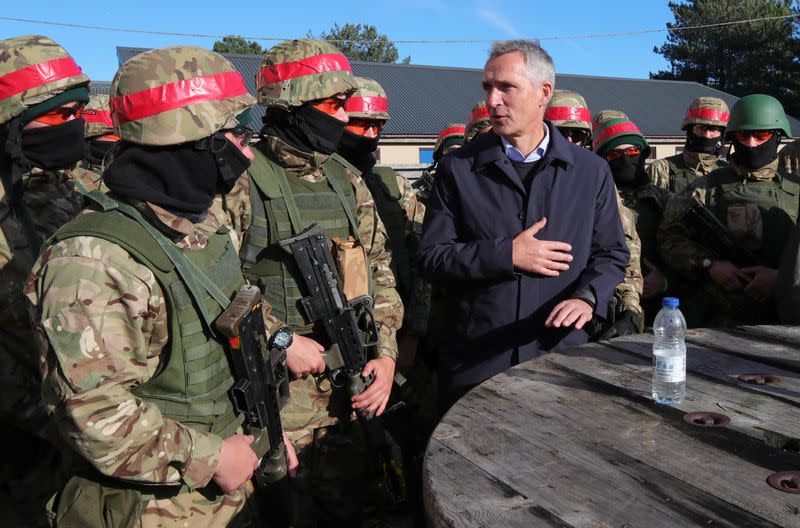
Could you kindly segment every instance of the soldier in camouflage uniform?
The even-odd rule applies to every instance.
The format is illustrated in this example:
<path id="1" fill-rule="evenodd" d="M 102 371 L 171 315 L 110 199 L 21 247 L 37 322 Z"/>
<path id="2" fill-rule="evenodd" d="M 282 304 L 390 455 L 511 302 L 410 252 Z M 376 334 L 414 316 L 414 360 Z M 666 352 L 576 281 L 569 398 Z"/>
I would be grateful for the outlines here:
<path id="1" fill-rule="evenodd" d="M 104 94 L 92 95 L 84 111 L 83 117 L 86 122 L 85 138 L 87 143 L 87 153 L 82 166 L 97 173 L 102 173 L 105 158 L 110 149 L 119 141 L 120 137 L 114 134 L 109 105 L 109 96 Z"/>
<path id="2" fill-rule="evenodd" d="M 778 146 L 782 136 L 791 137 L 791 130 L 782 106 L 779 101 L 769 95 L 756 94 L 743 97 L 733 107 L 725 139 L 733 143 L 734 152 L 730 157 L 730 165 L 698 179 L 667 207 L 659 234 L 660 251 L 677 271 L 709 278 L 706 282 L 708 296 L 713 302 L 709 315 L 711 324 L 719 325 L 774 322 L 775 314 L 772 302 L 780 256 L 798 216 L 800 183 L 795 175 L 778 170 Z M 700 233 L 685 218 L 686 213 L 694 203 L 693 199 L 705 205 L 728 230 L 735 243 L 737 254 L 729 255 L 716 254 L 708 245 L 699 243 L 706 233 Z"/>
<path id="3" fill-rule="evenodd" d="M 465 130 L 465 143 L 470 141 L 479 135 L 492 129 L 492 126 L 488 110 L 486 107 L 485 101 L 482 100 L 473 107 L 468 118 Z"/>
<path id="4" fill-rule="evenodd" d="M 391 391 L 397 354 L 397 331 L 403 322 L 403 306 L 395 286 L 386 231 L 369 190 L 358 174 L 333 157 L 349 119 L 344 109 L 345 99 L 358 88 L 347 58 L 328 42 L 299 38 L 276 45 L 264 55 L 256 80 L 259 103 L 267 107 L 262 137 L 254 146 L 255 158 L 249 172 L 248 193 L 239 193 L 240 199 L 226 203 L 228 210 L 241 218 L 233 221 L 247 228 L 241 252 L 245 276 L 266 290 L 273 305 L 271 328 L 287 324 L 294 330 L 294 342 L 288 350 L 287 363 L 295 379 L 291 384 L 292 399 L 282 414 L 283 424 L 298 449 L 302 465 L 297 484 L 309 501 L 300 504 L 298 525 L 312 524 L 324 518 L 333 523 L 354 523 L 363 514 L 369 461 L 359 440 L 360 431 L 351 421 L 353 408 L 363 412 L 383 413 Z M 281 241 L 302 231 L 314 222 L 321 223 L 329 240 L 354 238 L 365 250 L 379 338 L 376 357 L 369 360 L 363 373 L 375 375 L 375 380 L 365 392 L 348 401 L 343 390 L 332 390 L 321 375 L 326 367 L 320 352 L 330 345 L 320 331 L 305 321 L 296 302 L 305 292 L 290 254 L 280 247 Z"/>
<path id="5" fill-rule="evenodd" d="M 726 165 L 725 161 L 719 158 L 723 154 L 725 131 L 730 115 L 726 103 L 720 99 L 712 97 L 698 97 L 689 107 L 684 117 L 681 128 L 687 133 L 683 153 L 654 161 L 647 169 L 653 184 L 678 194 L 696 179 Z"/>
<path id="6" fill-rule="evenodd" d="M 644 275 L 641 302 L 645 317 L 645 324 L 651 324 L 660 306 L 660 299 L 669 292 L 681 292 L 676 280 L 671 280 L 666 268 L 665 262 L 660 259 L 657 250 L 656 235 L 665 207 L 670 195 L 669 191 L 658 187 L 651 183 L 644 169 L 644 163 L 650 150 L 645 138 L 623 112 L 612 110 L 603 110 L 593 117 L 593 146 L 596 153 L 607 160 L 624 205 L 634 213 L 634 221 L 641 245 L 642 273 Z M 687 319 L 692 316 L 689 312 Z"/>
<path id="7" fill-rule="evenodd" d="M 0 517 L 4 525 L 37 526 L 44 524 L 44 504 L 56 483 L 49 477 L 57 477 L 58 453 L 49 440 L 47 410 L 41 401 L 39 368 L 23 294 L 24 281 L 38 255 L 41 242 L 79 212 L 83 198 L 75 191 L 70 171 L 83 157 L 83 122 L 80 115 L 88 98 L 88 78 L 65 50 L 46 36 L 31 35 L 0 40 L 0 179 L 2 183 L 0 198 L 0 355 L 1 414 L 6 449 L 15 456 L 5 456 L 0 473 Z"/>
<path id="8" fill-rule="evenodd" d="M 210 207 L 216 191 L 230 189 L 253 157 L 233 117 L 254 104 L 239 73 L 219 54 L 189 46 L 148 50 L 123 64 L 111 84 L 111 101 L 113 125 L 122 139 L 119 151 L 103 175 L 110 194 L 90 193 L 93 206 L 54 233 L 33 269 L 26 288 L 40 345 L 44 397 L 54 410 L 54 420 L 63 441 L 69 479 L 54 504 L 56 526 L 109 527 L 255 526 L 257 514 L 250 498 L 253 488 L 250 478 L 258 460 L 250 445 L 254 438 L 240 434 L 243 416 L 235 414 L 229 392 L 234 380 L 221 337 L 211 331 L 213 321 L 244 282 L 237 253 L 222 211 Z"/>
<path id="9" fill-rule="evenodd" d="M 618 208 L 630 256 L 624 280 L 617 286 L 613 303 L 610 307 L 608 321 L 613 320 L 613 325 L 603 324 L 592 337 L 607 338 L 640 332 L 644 319 L 640 301 L 643 285 L 640 257 L 641 253 L 641 245 L 635 222 L 635 213 L 623 204 L 618 192 L 617 194 Z M 592 128 L 591 116 L 584 98 L 579 93 L 556 89 L 545 111 L 545 119 L 549 120 L 570 142 L 591 149 Z"/>
<path id="10" fill-rule="evenodd" d="M 433 154 L 433 163 L 423 171 L 419 179 L 414 183 L 414 187 L 417 191 L 419 200 L 424 203 L 429 199 L 435 178 L 436 166 L 443 156 L 455 149 L 459 148 L 464 144 L 465 140 L 466 129 L 465 125 L 457 123 L 451 123 L 440 132 L 434 145 Z"/>

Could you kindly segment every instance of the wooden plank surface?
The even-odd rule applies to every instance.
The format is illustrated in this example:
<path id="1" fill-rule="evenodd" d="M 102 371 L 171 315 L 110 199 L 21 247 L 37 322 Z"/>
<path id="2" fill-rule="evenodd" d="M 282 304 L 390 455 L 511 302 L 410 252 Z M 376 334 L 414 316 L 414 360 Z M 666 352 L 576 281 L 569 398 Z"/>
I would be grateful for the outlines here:
<path id="1" fill-rule="evenodd" d="M 539 358 L 492 378 L 469 393 L 450 410 L 435 431 L 427 450 L 425 467 L 426 507 L 433 526 L 542 526 L 607 527 L 746 526 L 800 526 L 800 497 L 769 488 L 764 479 L 774 471 L 800 468 L 800 398 L 797 372 L 770 366 L 788 381 L 783 387 L 744 387 L 728 372 L 743 367 L 766 365 L 711 347 L 699 347 L 690 363 L 686 402 L 674 408 L 653 403 L 650 392 L 651 369 L 647 338 L 640 337 L 592 344 Z M 725 428 L 702 428 L 684 423 L 683 413 L 697 410 L 711 410 L 729 415 L 732 424 Z"/>

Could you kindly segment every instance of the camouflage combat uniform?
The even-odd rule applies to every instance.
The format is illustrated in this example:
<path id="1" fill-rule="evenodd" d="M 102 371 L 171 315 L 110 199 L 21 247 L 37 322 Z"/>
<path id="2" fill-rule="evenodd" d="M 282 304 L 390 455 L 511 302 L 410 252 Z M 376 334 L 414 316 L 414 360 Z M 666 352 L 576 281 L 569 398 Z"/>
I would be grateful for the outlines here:
<path id="1" fill-rule="evenodd" d="M 655 161 L 647 168 L 653 184 L 675 193 L 680 193 L 693 181 L 719 168 L 726 166 L 727 162 L 719 157 L 722 153 L 725 131 L 730 116 L 728 106 L 723 100 L 712 97 L 699 97 L 691 103 L 683 119 L 681 127 L 687 133 L 687 143 L 682 153 Z M 712 153 L 690 151 L 691 147 L 688 140 L 693 134 L 692 127 L 696 125 L 722 127 L 722 133 L 716 145 L 716 150 Z"/>
<path id="2" fill-rule="evenodd" d="M 772 160 L 759 168 L 749 169 L 739 162 L 735 153 L 729 165 L 696 180 L 679 196 L 669 202 L 664 214 L 664 221 L 659 231 L 659 251 L 675 270 L 683 274 L 705 277 L 705 298 L 709 299 L 708 316 L 711 324 L 725 325 L 741 323 L 750 324 L 773 322 L 776 317 L 772 301 L 757 302 L 740 290 L 726 291 L 708 278 L 707 271 L 716 259 L 724 258 L 698 242 L 698 236 L 683 219 L 685 212 L 697 201 L 705 205 L 727 229 L 738 249 L 749 251 L 753 261 L 748 265 L 758 265 L 778 269 L 781 254 L 798 217 L 800 194 L 800 181 L 795 175 L 780 171 L 776 140 Z M 729 139 L 734 140 L 737 131 L 775 131 L 769 141 L 775 140 L 775 134 L 791 137 L 791 131 L 781 104 L 771 96 L 755 94 L 742 97 L 733 107 L 727 133 Z M 736 149 L 746 152 L 748 147 L 735 142 Z"/>
<path id="3" fill-rule="evenodd" d="M 308 336 L 326 345 L 325 338 L 303 319 L 296 301 L 303 289 L 290 255 L 278 246 L 280 241 L 300 232 L 313 222 L 321 223 L 329 240 L 355 238 L 364 248 L 371 277 L 370 288 L 374 303 L 374 317 L 379 330 L 377 357 L 397 358 L 397 332 L 403 321 L 403 306 L 395 286 L 387 235 L 367 186 L 358 175 L 332 156 L 316 152 L 301 151 L 275 135 L 270 135 L 267 123 L 253 149 L 256 157 L 249 171 L 248 193 L 243 190 L 226 202 L 226 208 L 239 218 L 232 221 L 246 229 L 241 251 L 245 276 L 263 289 L 273 305 L 271 329 L 288 324 L 296 334 Z M 324 519 L 347 522 L 362 515 L 370 493 L 369 458 L 360 430 L 352 423 L 353 413 L 345 389 L 332 390 L 324 375 L 291 381 L 291 401 L 281 413 L 284 430 L 297 448 L 301 469 L 295 482 L 298 493 L 298 526 L 312 525 Z M 264 57 L 256 79 L 259 103 L 268 106 L 268 112 L 297 112 L 308 102 L 341 94 L 350 95 L 357 87 L 347 59 L 331 44 L 310 39 L 299 39 L 282 43 L 270 49 Z M 302 71 L 289 66 L 304 64 Z"/>
<path id="4" fill-rule="evenodd" d="M 48 412 L 41 399 L 39 366 L 23 291 L 24 282 L 39 252 L 39 244 L 80 211 L 84 201 L 74 187 L 73 178 L 83 177 L 85 171 L 31 169 L 29 161 L 19 161 L 16 169 L 6 142 L 12 129 L 21 132 L 22 127 L 43 112 L 70 102 L 83 105 L 88 99 L 88 79 L 63 48 L 47 37 L 33 35 L 0 40 L 0 121 L 6 129 L 0 135 L 1 160 L 0 173 L 0 328 L 0 408 L 6 449 L 15 456 L 5 458 L 0 471 L 0 518 L 4 525 L 37 526 L 44 524 L 44 504 L 58 482 L 58 454 L 51 442 L 56 440 L 49 428 Z M 22 204 L 12 210 L 11 204 L 15 200 Z M 11 183 L 16 176 L 20 183 Z"/>
<path id="5" fill-rule="evenodd" d="M 203 274 L 230 298 L 244 281 L 225 212 L 213 207 L 196 223 L 156 205 L 132 200 L 128 210 L 142 215 L 118 214 L 123 205 L 97 192 L 92 198 L 96 204 L 58 230 L 36 264 L 25 288 L 39 339 L 44 396 L 54 411 L 54 421 L 64 442 L 69 479 L 53 507 L 72 526 L 253 526 L 257 514 L 247 500 L 254 489 L 250 482 L 228 496 L 212 481 L 218 466 L 223 439 L 240 431 L 242 417 L 235 414 L 228 390 L 234 382 L 222 342 L 212 334 L 192 299 L 204 305 L 211 319 L 223 310 L 208 294 L 198 298 L 163 248 L 172 242 L 174 251 L 187 260 L 196 278 Z M 256 103 L 247 93 L 240 75 L 222 56 L 193 46 L 152 50 L 134 57 L 121 67 L 111 86 L 112 99 L 134 95 L 147 99 L 149 88 L 165 87 L 170 101 L 148 99 L 152 109 L 168 101 L 171 107 L 142 118 L 136 106 L 116 106 L 115 126 L 123 140 L 152 148 L 196 141 L 236 124 L 234 116 Z M 182 95 L 188 82 L 201 96 L 187 101 Z M 161 247 L 147 226 L 161 233 Z"/>

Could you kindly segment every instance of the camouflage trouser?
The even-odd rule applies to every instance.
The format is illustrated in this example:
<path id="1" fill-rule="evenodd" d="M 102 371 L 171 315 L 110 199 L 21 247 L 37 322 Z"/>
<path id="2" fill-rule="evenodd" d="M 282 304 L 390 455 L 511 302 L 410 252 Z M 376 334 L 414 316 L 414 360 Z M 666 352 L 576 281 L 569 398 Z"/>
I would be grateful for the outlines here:
<path id="1" fill-rule="evenodd" d="M 201 490 L 183 493 L 167 499 L 153 499 L 148 502 L 137 526 L 143 528 L 199 528 L 203 527 L 256 528 L 270 524 L 260 522 L 253 495 L 254 491 L 252 482 L 250 481 L 233 495 L 223 495 L 210 498 Z"/>

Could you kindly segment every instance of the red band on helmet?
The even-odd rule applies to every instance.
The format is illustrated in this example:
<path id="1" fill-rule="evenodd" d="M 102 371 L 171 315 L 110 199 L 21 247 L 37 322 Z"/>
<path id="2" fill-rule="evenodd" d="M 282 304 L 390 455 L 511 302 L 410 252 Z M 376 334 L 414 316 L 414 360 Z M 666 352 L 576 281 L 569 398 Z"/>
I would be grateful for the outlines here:
<path id="1" fill-rule="evenodd" d="M 484 107 L 479 107 L 473 110 L 470 115 L 468 122 L 471 124 L 484 119 L 489 119 L 489 113 L 487 107 L 483 106 Z"/>
<path id="2" fill-rule="evenodd" d="M 690 108 L 686 113 L 684 119 L 700 119 L 721 121 L 725 123 L 728 123 L 730 117 L 729 113 L 722 110 L 707 108 Z"/>
<path id="3" fill-rule="evenodd" d="M 71 57 L 64 57 L 21 68 L 0 77 L 0 100 L 5 99 L 20 93 L 50 82 L 81 75 L 82 70 Z"/>
<path id="4" fill-rule="evenodd" d="M 595 147 L 600 145 L 610 137 L 622 134 L 637 134 L 641 135 L 641 133 L 635 124 L 629 121 L 625 121 L 603 128 L 594 138 L 594 143 Z"/>
<path id="5" fill-rule="evenodd" d="M 83 114 L 82 116 L 87 123 L 98 123 L 106 125 L 110 127 L 112 126 L 111 116 L 109 111 L 101 110 L 93 110 L 84 110 Z"/>
<path id="6" fill-rule="evenodd" d="M 354 96 L 348 98 L 345 103 L 344 109 L 347 113 L 360 112 L 366 113 L 377 112 L 388 112 L 388 100 L 385 98 L 377 96 L 370 96 L 364 97 Z"/>
<path id="7" fill-rule="evenodd" d="M 441 131 L 438 137 L 438 142 L 449 136 L 456 135 L 465 135 L 465 127 L 455 126 L 457 127 L 449 127 Z"/>
<path id="8" fill-rule="evenodd" d="M 231 98 L 243 95 L 247 93 L 243 78 L 239 72 L 235 71 L 197 77 L 171 83 L 127 95 L 115 97 L 110 101 L 112 120 L 117 125 L 150 117 L 157 114 L 203 102 L 208 102 Z"/>
<path id="9" fill-rule="evenodd" d="M 308 75 L 319 74 L 332 71 L 347 71 L 353 73 L 348 59 L 344 55 L 338 54 L 322 54 L 291 62 L 287 62 L 262 68 L 256 76 L 256 85 L 258 89 L 266 85 Z"/>
<path id="10" fill-rule="evenodd" d="M 548 107 L 545 112 L 545 118 L 551 120 L 561 120 L 565 121 L 570 120 L 591 123 L 591 116 L 589 110 L 585 108 L 571 107 Z"/>

